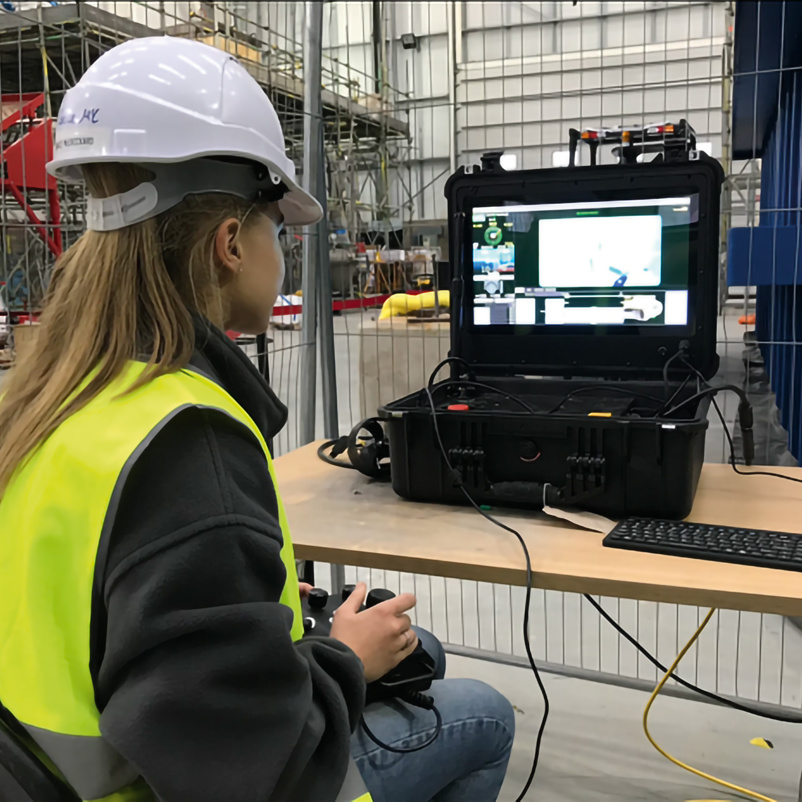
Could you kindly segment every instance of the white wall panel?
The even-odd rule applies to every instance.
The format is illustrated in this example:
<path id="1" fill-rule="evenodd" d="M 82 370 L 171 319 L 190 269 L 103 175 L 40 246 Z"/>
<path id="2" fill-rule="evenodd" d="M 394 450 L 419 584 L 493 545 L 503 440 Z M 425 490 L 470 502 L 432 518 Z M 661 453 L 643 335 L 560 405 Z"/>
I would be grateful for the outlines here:
<path id="1" fill-rule="evenodd" d="M 644 83 L 648 85 L 654 84 L 663 85 L 666 79 L 666 67 L 665 63 L 660 63 L 656 64 L 647 64 L 644 68 Z"/>
<path id="2" fill-rule="evenodd" d="M 568 127 L 599 127 L 688 117 L 703 141 L 711 141 L 715 155 L 721 148 L 721 53 L 724 31 L 724 4 L 701 3 L 629 2 L 624 3 L 464 2 L 454 15 L 461 21 L 461 61 L 457 66 L 455 119 L 458 163 L 475 162 L 484 150 L 501 147 L 517 153 L 521 167 L 551 166 L 553 153 L 566 150 Z M 447 165 L 450 146 L 448 52 L 448 3 L 392 5 L 397 32 L 409 29 L 421 38 L 418 51 L 398 51 L 397 62 L 412 93 L 411 108 L 416 107 L 413 148 L 417 158 Z M 445 208 L 430 192 L 425 203 L 427 218 L 434 208 Z M 440 106 L 442 113 L 424 110 L 424 106 Z M 417 187 L 427 182 L 418 170 Z M 426 135 L 430 119 L 435 128 Z"/>
<path id="3" fill-rule="evenodd" d="M 415 9 L 420 3 L 403 0 L 402 1 L 393 3 L 393 16 L 395 24 L 396 34 L 399 36 L 404 33 L 414 32 L 421 33 L 421 31 L 415 31 L 415 26 L 416 20 L 415 15 Z"/>
<path id="4" fill-rule="evenodd" d="M 647 41 L 647 15 L 643 14 L 629 14 L 623 17 L 624 22 L 623 29 L 623 44 L 626 46 L 641 45 L 645 45 Z"/>
<path id="5" fill-rule="evenodd" d="M 414 72 L 414 80 L 413 91 L 416 98 L 421 99 L 432 97 L 442 97 L 448 93 L 448 73 L 447 66 L 448 48 L 447 37 L 443 35 L 438 35 L 421 40 L 420 51 L 416 53 L 418 64 Z"/>
<path id="6" fill-rule="evenodd" d="M 354 43 L 347 45 L 324 49 L 323 62 L 323 82 L 326 88 L 335 89 L 339 85 L 342 94 L 363 96 L 374 92 L 375 86 L 372 44 L 367 44 Z M 331 78 L 336 74 L 340 80 L 339 84 Z M 347 87 L 351 83 L 355 84 L 349 92 Z"/>
<path id="7" fill-rule="evenodd" d="M 303 34 L 304 9 L 302 4 L 289 4 L 272 0 L 270 2 L 260 3 L 260 24 L 263 26 L 259 37 L 270 44 L 274 44 L 280 49 L 292 52 L 300 52 Z"/>
<path id="8" fill-rule="evenodd" d="M 667 12 L 667 28 L 666 39 L 670 42 L 687 40 L 691 38 L 691 27 L 692 9 L 688 8 L 681 11 Z M 701 36 L 701 28 L 694 32 L 697 36 Z"/>
<path id="9" fill-rule="evenodd" d="M 325 47 L 329 36 L 328 45 L 333 46 L 351 44 L 371 43 L 372 27 L 372 4 L 368 2 L 337 2 L 327 4 L 329 13 L 324 16 L 324 30 L 323 39 Z M 294 5 L 285 3 L 282 5 Z"/>
<path id="10" fill-rule="evenodd" d="M 464 34 L 465 61 L 481 63 L 502 58 L 505 54 L 504 47 L 503 31 L 497 29 L 493 30 L 472 32 Z M 541 51 L 537 50 L 530 55 L 535 55 Z"/>
<path id="11" fill-rule="evenodd" d="M 430 105 L 416 108 L 410 114 L 410 123 L 413 138 L 412 145 L 415 157 L 421 159 L 429 159 L 433 158 L 448 159 L 450 153 L 449 142 L 447 134 L 449 123 L 449 110 L 447 106 L 434 106 Z"/>
<path id="12" fill-rule="evenodd" d="M 409 4 L 412 8 L 412 31 L 418 35 L 427 36 L 446 32 L 448 28 L 447 18 L 449 2 L 413 2 Z"/>
<path id="13" fill-rule="evenodd" d="M 484 3 L 480 2 L 467 2 L 463 4 L 463 28 L 466 32 L 475 29 L 481 29 L 485 26 L 484 19 L 483 10 Z"/>
<path id="14" fill-rule="evenodd" d="M 580 119 L 595 119 L 601 116 L 602 102 L 602 98 L 600 94 L 594 94 L 592 95 L 584 95 L 580 97 L 580 111 L 578 115 Z"/>

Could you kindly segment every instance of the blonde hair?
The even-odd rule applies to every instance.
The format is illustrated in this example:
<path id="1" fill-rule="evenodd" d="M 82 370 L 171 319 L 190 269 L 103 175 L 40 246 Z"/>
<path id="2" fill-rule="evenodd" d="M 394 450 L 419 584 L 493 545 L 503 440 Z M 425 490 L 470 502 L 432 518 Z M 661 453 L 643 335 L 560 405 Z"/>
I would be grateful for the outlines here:
<path id="1" fill-rule="evenodd" d="M 234 216 L 246 225 L 258 215 L 250 215 L 253 204 L 232 195 L 210 193 L 189 197 L 159 216 L 119 230 L 104 232 L 88 231 L 58 259 L 53 272 L 35 343 L 24 361 L 12 371 L 4 385 L 0 399 L 0 499 L 14 471 L 64 420 L 88 403 L 116 378 L 129 360 L 141 359 L 148 364 L 138 385 L 186 366 L 195 347 L 192 314 L 200 314 L 221 328 L 227 313 L 214 253 L 216 231 L 225 220 Z M 149 172 L 135 165 L 105 164 L 84 166 L 84 175 L 90 194 L 102 198 L 125 191 L 150 178 Z"/>

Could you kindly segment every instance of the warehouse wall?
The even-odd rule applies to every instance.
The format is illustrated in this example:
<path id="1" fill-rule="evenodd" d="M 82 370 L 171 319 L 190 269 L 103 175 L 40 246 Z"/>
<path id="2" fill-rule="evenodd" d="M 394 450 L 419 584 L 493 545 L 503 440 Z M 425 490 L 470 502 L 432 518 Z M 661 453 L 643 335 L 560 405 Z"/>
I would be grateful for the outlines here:
<path id="1" fill-rule="evenodd" d="M 189 19 L 190 11 L 199 12 L 201 3 L 179 2 L 96 2 L 88 4 L 94 5 L 107 12 L 132 19 L 134 22 L 157 29 L 162 25 L 169 26 Z"/>
<path id="2" fill-rule="evenodd" d="M 404 218 L 441 219 L 446 215 L 443 185 L 454 164 L 475 163 L 483 151 L 502 147 L 516 155 L 519 167 L 550 166 L 565 158 L 568 127 L 617 125 L 687 117 L 715 156 L 721 154 L 721 67 L 726 19 L 726 2 L 544 2 L 383 2 L 387 81 L 396 116 L 409 121 L 412 149 L 402 154 L 406 167 L 389 175 L 393 202 Z M 324 14 L 324 81 L 328 89 L 362 99 L 375 92 L 372 32 L 372 2 L 327 2 Z M 255 19 L 253 24 L 238 24 L 275 47 L 301 55 L 304 7 L 302 3 L 223 3 L 230 14 Z M 155 26 L 159 12 L 175 19 L 201 10 L 203 3 L 115 3 L 97 4 Z M 419 37 L 416 50 L 403 49 L 399 37 L 408 32 Z M 372 185 L 366 181 L 363 201 L 375 204 Z M 412 210 L 403 207 L 411 194 Z"/>
<path id="3" fill-rule="evenodd" d="M 413 140 L 413 193 L 422 193 L 416 198 L 415 216 L 424 219 L 446 217 L 442 188 L 456 151 L 456 164 L 476 162 L 483 150 L 503 147 L 517 155 L 519 167 L 552 166 L 557 152 L 565 151 L 568 127 L 641 123 L 687 116 L 715 156 L 721 153 L 721 63 L 727 5 L 722 2 L 582 2 L 466 2 L 452 3 L 397 2 L 385 4 L 385 32 L 391 83 L 410 96 L 399 105 L 409 109 Z M 329 39 L 329 46 L 372 73 L 370 3 L 333 3 L 337 39 Z M 413 33 L 420 39 L 416 50 L 403 50 L 399 40 L 402 33 Z M 456 75 L 450 95 L 449 62 L 455 65 Z"/>

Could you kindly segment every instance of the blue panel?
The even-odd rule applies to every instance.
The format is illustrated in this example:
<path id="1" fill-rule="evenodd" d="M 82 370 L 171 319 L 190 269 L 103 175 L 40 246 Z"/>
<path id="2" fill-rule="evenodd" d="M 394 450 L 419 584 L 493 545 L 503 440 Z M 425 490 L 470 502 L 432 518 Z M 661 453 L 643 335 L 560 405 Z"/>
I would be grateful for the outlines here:
<path id="1" fill-rule="evenodd" d="M 734 158 L 741 159 L 763 156 L 777 116 L 780 77 L 783 70 L 793 70 L 802 66 L 802 3 L 791 1 L 775 2 L 771 0 L 740 0 L 736 5 L 734 40 L 732 137 Z"/>
<path id="2" fill-rule="evenodd" d="M 756 334 L 780 412 L 780 420 L 789 433 L 789 448 L 797 459 L 802 458 L 802 348 L 799 343 L 802 332 L 802 233 L 800 207 L 802 200 L 802 24 L 802 2 L 739 2 L 736 7 L 735 71 L 733 124 L 735 158 L 762 156 L 759 226 L 733 229 L 728 233 L 728 284 L 757 287 L 756 314 Z"/>
<path id="3" fill-rule="evenodd" d="M 802 277 L 802 230 L 797 226 L 779 226 L 775 228 L 761 225 L 753 228 L 732 228 L 728 233 L 728 270 L 727 281 L 729 286 L 780 285 L 797 285 Z"/>

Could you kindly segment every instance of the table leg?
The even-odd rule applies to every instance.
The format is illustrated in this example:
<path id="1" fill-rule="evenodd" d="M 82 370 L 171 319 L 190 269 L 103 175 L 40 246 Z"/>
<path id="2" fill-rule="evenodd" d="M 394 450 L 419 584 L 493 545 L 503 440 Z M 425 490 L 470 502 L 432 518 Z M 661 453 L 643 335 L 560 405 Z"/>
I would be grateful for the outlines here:
<path id="1" fill-rule="evenodd" d="M 331 576 L 331 583 L 330 592 L 332 595 L 340 593 L 345 583 L 345 571 L 344 566 L 331 564 L 330 568 Z"/>
<path id="2" fill-rule="evenodd" d="M 300 561 L 300 568 L 299 577 L 300 581 L 313 585 L 315 585 L 315 567 L 313 561 L 303 560 L 305 561 Z"/>

